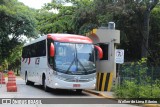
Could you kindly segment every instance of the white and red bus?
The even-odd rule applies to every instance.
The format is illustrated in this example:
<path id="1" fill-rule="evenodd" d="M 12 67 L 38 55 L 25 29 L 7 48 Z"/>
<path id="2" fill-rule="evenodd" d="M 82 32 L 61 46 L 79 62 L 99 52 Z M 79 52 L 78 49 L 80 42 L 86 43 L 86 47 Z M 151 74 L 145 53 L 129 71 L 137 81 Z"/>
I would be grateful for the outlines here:
<path id="1" fill-rule="evenodd" d="M 23 48 L 22 54 L 21 69 L 21 77 L 26 80 L 25 81 L 27 85 L 29 84 L 38 83 L 42 85 L 43 85 L 45 91 L 48 91 L 49 88 L 68 89 L 76 89 L 77 92 L 81 92 L 83 88 L 84 89 L 93 89 L 95 88 L 96 78 L 96 69 L 95 62 L 96 58 L 95 49 L 98 50 L 98 54 L 99 58 L 102 58 L 103 54 L 101 48 L 93 45 L 92 40 L 87 37 L 83 36 L 67 34 L 48 34 L 37 39 L 28 44 L 25 44 Z"/>

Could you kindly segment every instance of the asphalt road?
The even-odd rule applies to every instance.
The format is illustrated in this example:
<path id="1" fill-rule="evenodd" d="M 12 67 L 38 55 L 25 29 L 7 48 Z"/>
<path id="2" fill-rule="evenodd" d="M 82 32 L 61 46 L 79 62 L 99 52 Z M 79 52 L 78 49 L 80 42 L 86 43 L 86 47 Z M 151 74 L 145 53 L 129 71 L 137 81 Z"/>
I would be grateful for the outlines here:
<path id="1" fill-rule="evenodd" d="M 45 92 L 40 85 L 25 85 L 25 81 L 20 78 L 16 78 L 16 80 L 18 91 L 16 92 L 7 92 L 6 89 L 6 85 L 2 85 L 2 87 L 0 87 L 0 98 L 11 98 L 17 100 L 19 99 L 17 98 L 22 98 L 25 100 L 26 98 L 30 99 L 30 98 L 34 99 L 39 99 L 44 98 L 44 99 L 49 101 L 49 104 L 45 105 L 46 104 L 36 104 L 24 105 L 22 106 L 25 107 L 55 107 L 76 107 L 118 107 L 116 106 L 125 107 L 131 106 L 133 107 L 133 105 L 123 104 L 113 104 L 118 102 L 116 101 L 112 101 L 108 99 L 101 99 L 101 97 L 96 95 L 85 92 L 84 91 L 80 94 L 76 93 L 76 91 L 72 90 L 67 90 L 53 89 L 49 92 Z M 11 105 L 6 104 L 0 105 L 0 107 L 2 106 L 5 107 L 20 107 L 23 105 L 16 104 L 17 102 L 14 102 L 15 104 Z M 105 101 L 110 103 L 112 104 L 106 104 L 104 103 Z"/>
<path id="2" fill-rule="evenodd" d="M 79 94 L 74 90 L 65 90 L 55 89 L 51 89 L 50 92 L 45 92 L 42 87 L 43 86 L 38 85 L 34 84 L 36 85 L 25 85 L 25 81 L 24 80 L 20 78 L 16 78 L 17 88 L 17 92 L 7 92 L 6 89 L 6 85 L 2 85 L 2 87 L 0 89 L 0 98 L 69 98 L 67 97 L 72 98 L 98 98 L 98 96 L 84 92 L 81 93 L 83 94 Z"/>

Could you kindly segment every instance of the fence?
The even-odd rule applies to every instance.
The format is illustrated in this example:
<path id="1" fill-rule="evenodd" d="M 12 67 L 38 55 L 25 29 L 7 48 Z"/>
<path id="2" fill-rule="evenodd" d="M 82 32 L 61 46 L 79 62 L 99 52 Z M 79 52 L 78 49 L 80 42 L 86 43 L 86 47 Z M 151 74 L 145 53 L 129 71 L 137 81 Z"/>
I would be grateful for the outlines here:
<path id="1" fill-rule="evenodd" d="M 128 91 L 128 93 L 131 93 L 137 95 L 138 98 L 142 98 L 147 96 L 151 96 L 149 97 L 154 98 L 155 96 L 159 98 L 160 98 L 160 67 L 147 67 L 146 65 L 139 63 L 141 64 L 131 64 L 132 63 L 128 64 L 122 65 L 119 67 L 117 78 L 118 82 L 117 86 L 121 88 L 118 89 L 123 89 L 127 91 Z M 129 97 L 132 96 L 130 97 L 135 97 L 133 94 L 133 96 L 130 94 Z"/>

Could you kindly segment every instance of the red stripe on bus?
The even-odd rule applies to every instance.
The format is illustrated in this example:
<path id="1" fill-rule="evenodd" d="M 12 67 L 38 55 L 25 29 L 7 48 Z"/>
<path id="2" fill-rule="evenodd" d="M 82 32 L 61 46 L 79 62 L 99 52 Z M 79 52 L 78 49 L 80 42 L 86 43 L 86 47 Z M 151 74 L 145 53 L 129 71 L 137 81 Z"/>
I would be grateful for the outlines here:
<path id="1" fill-rule="evenodd" d="M 64 34 L 49 34 L 48 33 L 47 38 L 50 39 L 61 42 L 70 42 L 83 43 L 93 43 L 91 39 L 87 37 L 78 35 Z"/>

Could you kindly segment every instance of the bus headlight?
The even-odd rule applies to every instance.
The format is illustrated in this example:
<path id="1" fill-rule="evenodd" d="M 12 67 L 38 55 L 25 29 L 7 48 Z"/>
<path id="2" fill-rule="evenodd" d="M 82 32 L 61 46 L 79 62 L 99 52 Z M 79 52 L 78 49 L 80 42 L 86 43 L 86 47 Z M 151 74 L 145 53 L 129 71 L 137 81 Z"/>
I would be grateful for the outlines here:
<path id="1" fill-rule="evenodd" d="M 94 88 L 96 85 L 97 84 L 94 84 Z"/>
<path id="2" fill-rule="evenodd" d="M 55 86 L 58 86 L 58 83 L 55 83 Z"/>

